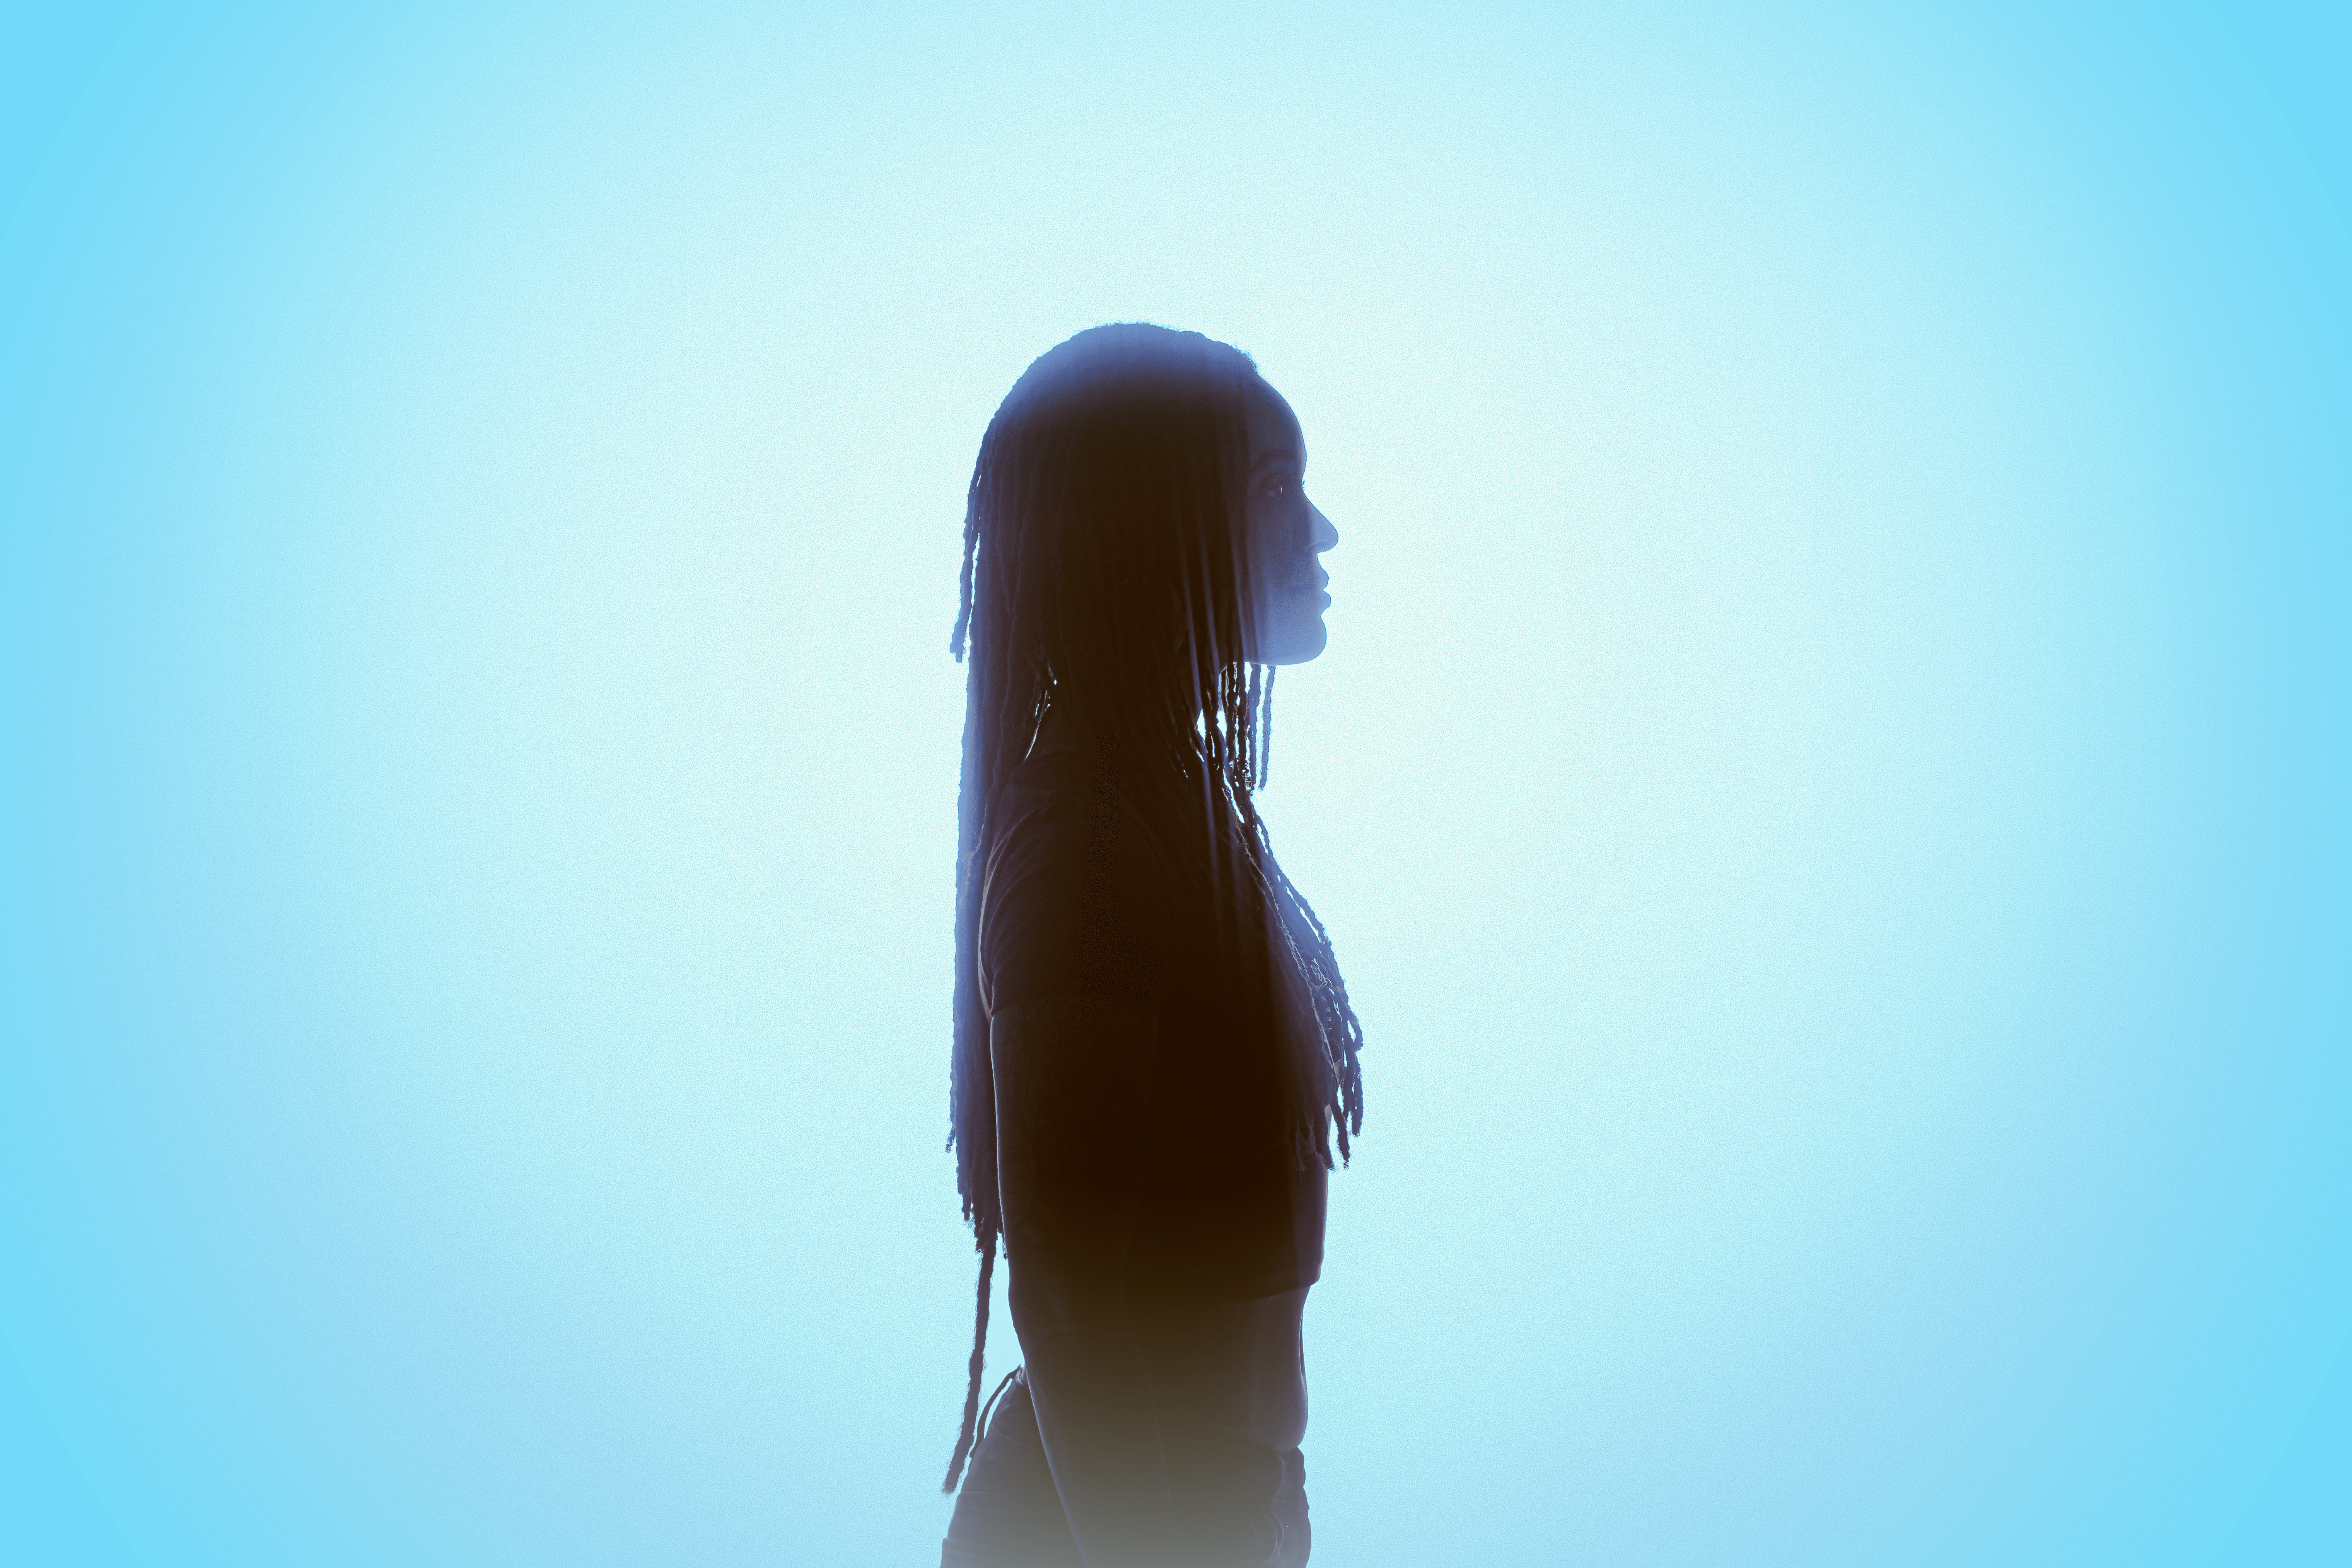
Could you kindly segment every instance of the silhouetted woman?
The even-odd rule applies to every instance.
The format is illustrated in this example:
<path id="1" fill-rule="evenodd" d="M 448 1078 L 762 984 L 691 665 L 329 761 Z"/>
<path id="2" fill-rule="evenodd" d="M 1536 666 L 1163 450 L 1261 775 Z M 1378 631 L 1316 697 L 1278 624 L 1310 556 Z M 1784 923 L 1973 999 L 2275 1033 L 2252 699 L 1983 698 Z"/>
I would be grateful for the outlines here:
<path id="1" fill-rule="evenodd" d="M 1302 491 L 1306 451 L 1297 418 L 1243 353 L 1198 334 L 1129 323 L 1081 331 L 1032 363 L 987 428 L 969 494 L 957 655 L 971 651 L 961 800 L 950 1145 L 982 1258 L 970 1385 L 947 1490 L 971 1458 L 943 1549 L 943 1564 L 1145 1568 L 1306 1563 L 1302 1303 L 1321 1268 L 1327 1172 L 1361 1123 L 1358 1028 L 1321 924 L 1276 865 L 1254 805 L 1269 732 L 1273 667 L 1314 658 L 1325 646 L 1326 576 L 1316 559 L 1338 536 Z M 1002 1235 L 1023 1363 L 979 1409 L 992 1268 Z"/>

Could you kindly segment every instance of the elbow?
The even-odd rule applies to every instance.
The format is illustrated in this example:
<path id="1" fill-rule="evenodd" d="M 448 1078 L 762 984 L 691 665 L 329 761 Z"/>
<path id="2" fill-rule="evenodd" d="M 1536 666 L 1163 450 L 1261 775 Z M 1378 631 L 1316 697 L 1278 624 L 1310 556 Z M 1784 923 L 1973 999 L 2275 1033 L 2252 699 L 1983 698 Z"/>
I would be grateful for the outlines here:
<path id="1" fill-rule="evenodd" d="M 1008 1252 L 1008 1301 L 1016 1331 L 1025 1351 L 1046 1342 L 1085 1339 L 1123 1326 L 1126 1316 L 1124 1296 L 1116 1271 L 1096 1262 L 1030 1245 Z"/>

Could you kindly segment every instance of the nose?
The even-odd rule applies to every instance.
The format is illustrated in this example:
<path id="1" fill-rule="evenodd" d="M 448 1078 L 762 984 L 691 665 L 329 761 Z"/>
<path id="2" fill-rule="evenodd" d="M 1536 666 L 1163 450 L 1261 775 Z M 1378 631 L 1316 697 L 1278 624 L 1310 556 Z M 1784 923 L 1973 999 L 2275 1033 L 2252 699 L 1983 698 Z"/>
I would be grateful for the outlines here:
<path id="1" fill-rule="evenodd" d="M 1339 541 L 1337 530 L 1326 515 L 1310 502 L 1309 507 L 1312 516 L 1313 526 L 1312 538 L 1314 551 L 1318 553 L 1334 548 Z"/>

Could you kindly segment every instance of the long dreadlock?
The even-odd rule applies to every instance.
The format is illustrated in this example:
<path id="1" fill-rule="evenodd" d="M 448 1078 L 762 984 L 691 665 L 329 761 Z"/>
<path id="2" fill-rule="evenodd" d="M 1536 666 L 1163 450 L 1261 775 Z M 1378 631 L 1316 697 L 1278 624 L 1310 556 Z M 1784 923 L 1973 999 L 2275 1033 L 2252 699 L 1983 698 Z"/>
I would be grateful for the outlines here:
<path id="1" fill-rule="evenodd" d="M 981 871 L 998 787 L 1029 751 L 1049 708 L 1064 709 L 1097 739 L 1138 804 L 1198 836 L 1212 889 L 1219 958 L 1265 965 L 1285 1016 L 1285 1140 L 1294 1167 L 1333 1164 L 1333 1131 L 1342 1163 L 1361 1124 L 1360 1033 L 1323 924 L 1276 861 L 1254 800 L 1270 750 L 1273 667 L 1246 658 L 1244 631 L 1253 581 L 1243 516 L 1246 395 L 1266 389 L 1248 354 L 1197 333 L 1128 322 L 1082 331 L 1034 361 L 998 409 L 983 437 L 967 499 L 959 615 L 949 647 L 969 668 L 960 795 L 950 1136 L 962 1207 L 982 1258 L 962 1423 L 942 1491 L 953 1492 L 975 1438 L 996 1247 L 1001 1232 L 988 1026 L 977 988 Z"/>

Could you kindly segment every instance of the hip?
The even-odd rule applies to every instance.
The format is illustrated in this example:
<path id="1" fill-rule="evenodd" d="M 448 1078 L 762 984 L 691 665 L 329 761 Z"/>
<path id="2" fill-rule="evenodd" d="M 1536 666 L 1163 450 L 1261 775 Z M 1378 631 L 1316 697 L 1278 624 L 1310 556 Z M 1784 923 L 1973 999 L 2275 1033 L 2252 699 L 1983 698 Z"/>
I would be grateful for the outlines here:
<path id="1" fill-rule="evenodd" d="M 1304 1568 L 1311 1544 L 1303 1454 L 1212 1428 L 1180 1426 L 1165 1435 L 1170 1480 L 1189 1561 L 1202 1568 Z M 966 1473 L 942 1550 L 942 1568 L 1080 1568 L 1081 1561 L 1055 1489 L 1023 1373 L 1016 1370 L 1000 1388 Z"/>

